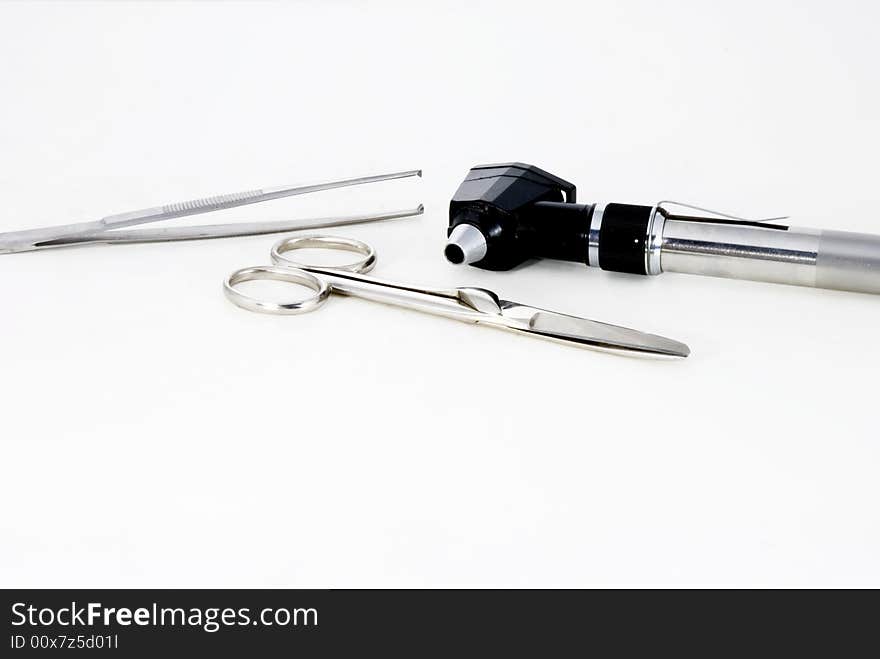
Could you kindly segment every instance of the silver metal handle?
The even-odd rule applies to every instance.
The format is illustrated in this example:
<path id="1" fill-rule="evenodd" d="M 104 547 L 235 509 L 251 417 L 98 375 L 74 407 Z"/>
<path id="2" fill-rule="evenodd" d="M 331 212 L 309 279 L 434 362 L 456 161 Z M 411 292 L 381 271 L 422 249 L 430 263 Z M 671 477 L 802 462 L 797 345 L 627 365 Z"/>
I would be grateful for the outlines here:
<path id="1" fill-rule="evenodd" d="M 660 251 L 660 269 L 665 272 L 675 272 L 826 288 L 880 294 L 880 236 L 865 234 L 792 227 L 780 227 L 717 223 L 669 218 L 664 221 Z"/>
<path id="2" fill-rule="evenodd" d="M 880 294 L 880 236 L 868 234 L 825 230 L 821 232 L 816 263 L 816 286 L 824 288 Z"/>

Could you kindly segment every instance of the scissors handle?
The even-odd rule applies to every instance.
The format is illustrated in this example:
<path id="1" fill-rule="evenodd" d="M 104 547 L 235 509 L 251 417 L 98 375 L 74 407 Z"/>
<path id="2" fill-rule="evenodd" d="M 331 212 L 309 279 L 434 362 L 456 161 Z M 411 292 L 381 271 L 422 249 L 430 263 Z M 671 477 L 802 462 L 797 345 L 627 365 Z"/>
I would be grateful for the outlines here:
<path id="1" fill-rule="evenodd" d="M 224 282 L 224 292 L 228 299 L 238 306 L 247 310 L 263 313 L 289 315 L 310 312 L 321 306 L 329 296 L 330 290 L 325 280 L 303 270 L 281 266 L 256 266 L 240 269 L 230 275 Z M 301 285 L 313 290 L 315 294 L 302 300 L 281 303 L 252 296 L 241 291 L 237 286 L 245 281 L 269 280 Z"/>
<path id="2" fill-rule="evenodd" d="M 313 311 L 325 302 L 330 293 L 328 281 L 304 270 L 306 266 L 290 258 L 287 254 L 297 249 L 308 248 L 318 248 L 347 251 L 360 254 L 362 258 L 348 265 L 340 266 L 338 270 L 357 272 L 367 272 L 374 267 L 376 259 L 375 251 L 366 243 L 352 239 L 318 235 L 308 235 L 283 239 L 274 245 L 271 252 L 273 266 L 257 266 L 240 269 L 230 275 L 224 282 L 224 291 L 228 299 L 240 307 L 257 312 L 289 315 Z M 251 296 L 239 290 L 238 284 L 256 280 L 270 280 L 302 285 L 314 291 L 314 295 L 302 300 L 280 303 Z"/>
<path id="3" fill-rule="evenodd" d="M 225 295 L 235 304 L 251 311 L 280 314 L 299 314 L 317 309 L 333 292 L 471 322 L 479 321 L 484 314 L 463 300 L 459 289 L 432 289 L 378 279 L 364 274 L 372 269 L 376 261 L 375 251 L 367 244 L 354 239 L 317 235 L 308 235 L 289 238 L 280 241 L 272 248 L 271 257 L 274 265 L 243 268 L 231 274 L 224 283 Z M 273 280 L 302 285 L 314 291 L 314 295 L 302 300 L 280 303 L 248 295 L 238 288 L 238 284 L 254 280 Z M 356 261 L 343 266 L 329 267 L 311 266 L 293 259 L 288 255 L 295 250 L 304 248 L 319 248 L 354 252 L 362 257 Z"/>
<path id="4" fill-rule="evenodd" d="M 310 267 L 293 268 L 281 265 L 245 267 L 233 273 L 224 281 L 224 291 L 228 299 L 238 306 L 251 311 L 286 315 L 303 313 L 315 310 L 323 304 L 332 292 L 468 322 L 484 322 L 488 315 L 467 306 L 457 297 L 455 290 L 431 289 L 401 284 L 342 269 Z M 269 280 L 297 284 L 310 288 L 314 294 L 302 300 L 280 303 L 248 295 L 238 288 L 238 284 L 255 280 Z"/>

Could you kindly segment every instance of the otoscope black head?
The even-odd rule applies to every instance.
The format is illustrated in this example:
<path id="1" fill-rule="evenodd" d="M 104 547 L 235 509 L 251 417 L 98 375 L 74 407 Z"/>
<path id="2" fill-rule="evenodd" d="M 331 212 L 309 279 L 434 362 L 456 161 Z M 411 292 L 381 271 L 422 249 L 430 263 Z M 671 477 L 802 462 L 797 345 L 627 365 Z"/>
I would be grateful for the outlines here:
<path id="1" fill-rule="evenodd" d="M 508 270 L 531 258 L 542 257 L 586 261 L 589 217 L 592 207 L 575 204 L 576 190 L 574 185 L 534 166 L 520 163 L 475 166 L 471 169 L 451 200 L 445 257 L 452 263 L 467 263 L 487 270 Z"/>

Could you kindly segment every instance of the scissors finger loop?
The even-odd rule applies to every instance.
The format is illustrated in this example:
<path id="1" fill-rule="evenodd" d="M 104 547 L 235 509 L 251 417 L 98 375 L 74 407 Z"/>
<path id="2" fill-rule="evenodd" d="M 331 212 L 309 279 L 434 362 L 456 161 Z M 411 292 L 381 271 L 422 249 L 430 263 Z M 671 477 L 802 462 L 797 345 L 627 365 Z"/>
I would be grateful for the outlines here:
<path id="1" fill-rule="evenodd" d="M 363 242 L 348 238 L 318 235 L 308 235 L 286 238 L 276 243 L 271 250 L 271 257 L 274 264 L 289 267 L 309 267 L 309 264 L 301 263 L 289 258 L 285 254 L 296 249 L 315 248 L 347 251 L 362 255 L 361 259 L 353 263 L 337 266 L 328 266 L 334 269 L 357 273 L 366 273 L 372 270 L 376 262 L 376 253 L 371 246 Z"/>
<path id="2" fill-rule="evenodd" d="M 281 266 L 258 266 L 240 269 L 229 275 L 224 282 L 224 291 L 227 298 L 236 305 L 247 310 L 258 312 L 276 314 L 294 314 L 305 313 L 316 309 L 330 296 L 330 290 L 326 282 L 313 274 L 297 269 Z M 239 283 L 257 280 L 270 280 L 302 285 L 314 291 L 315 294 L 303 300 L 281 303 L 261 299 L 245 294 L 236 287 Z"/>

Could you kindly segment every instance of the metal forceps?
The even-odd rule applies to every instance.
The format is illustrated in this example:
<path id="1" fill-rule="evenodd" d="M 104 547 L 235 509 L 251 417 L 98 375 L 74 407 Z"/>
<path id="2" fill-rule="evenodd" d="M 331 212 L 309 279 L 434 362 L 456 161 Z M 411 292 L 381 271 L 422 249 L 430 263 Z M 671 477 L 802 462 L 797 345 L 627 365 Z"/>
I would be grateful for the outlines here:
<path id="1" fill-rule="evenodd" d="M 375 251 L 367 244 L 356 240 L 326 236 L 299 236 L 280 240 L 271 250 L 272 265 L 243 268 L 232 273 L 224 282 L 224 293 L 231 302 L 250 311 L 277 314 L 299 314 L 317 309 L 334 293 L 366 299 L 467 322 L 487 325 L 583 347 L 615 351 L 623 354 L 686 357 L 690 348 L 678 341 L 622 327 L 545 310 L 501 299 L 493 291 L 471 287 L 433 289 L 373 278 L 364 274 L 372 269 L 376 261 Z M 255 280 L 270 280 L 302 285 L 314 291 L 313 295 L 303 300 L 280 303 L 248 295 L 237 287 L 241 283 Z M 302 248 L 325 248 L 351 251 L 361 255 L 360 259 L 352 264 L 336 267 L 315 267 L 295 261 L 288 256 L 289 252 Z"/>
<path id="2" fill-rule="evenodd" d="M 421 175 L 421 170 L 409 170 L 400 172 L 333 181 L 301 186 L 280 186 L 185 201 L 107 216 L 97 221 L 68 224 L 29 230 L 0 233 L 0 254 L 4 254 L 78 245 L 142 243 L 248 236 L 400 218 L 422 214 L 422 205 L 412 209 L 353 216 L 276 221 L 247 222 L 151 229 L 119 230 L 126 227 L 204 213 L 314 192 Z"/>

